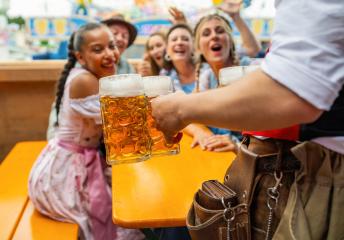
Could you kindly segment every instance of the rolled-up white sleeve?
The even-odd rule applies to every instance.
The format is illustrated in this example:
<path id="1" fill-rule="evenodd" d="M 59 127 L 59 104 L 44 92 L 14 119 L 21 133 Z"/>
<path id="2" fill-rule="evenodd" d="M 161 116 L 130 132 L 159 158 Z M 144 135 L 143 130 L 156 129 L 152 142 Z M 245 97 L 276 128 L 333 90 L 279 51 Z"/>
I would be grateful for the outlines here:
<path id="1" fill-rule="evenodd" d="M 277 8 L 275 22 L 275 28 L 272 38 L 272 44 L 270 50 L 262 64 L 262 70 L 274 79 L 317 108 L 323 110 L 329 110 L 334 101 L 337 97 L 344 84 L 344 0 L 315 0 L 311 1 L 303 0 L 276 0 Z"/>

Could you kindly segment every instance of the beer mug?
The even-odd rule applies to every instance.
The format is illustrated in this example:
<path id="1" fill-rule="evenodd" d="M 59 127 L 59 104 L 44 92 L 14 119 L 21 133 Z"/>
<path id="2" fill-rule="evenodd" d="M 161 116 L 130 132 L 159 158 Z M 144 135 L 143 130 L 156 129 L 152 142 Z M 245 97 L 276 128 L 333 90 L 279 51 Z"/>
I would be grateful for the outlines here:
<path id="1" fill-rule="evenodd" d="M 245 75 L 254 71 L 260 68 L 260 65 L 248 65 L 250 66 L 245 66 L 243 67 L 244 75 Z"/>
<path id="2" fill-rule="evenodd" d="M 220 69 L 219 74 L 219 81 L 220 87 L 226 86 L 236 81 L 244 75 L 244 71 L 242 66 L 236 66 L 234 67 L 228 67 Z"/>
<path id="3" fill-rule="evenodd" d="M 150 76 L 146 77 L 142 77 L 144 88 L 144 92 L 148 99 L 148 104 L 147 119 L 149 131 L 153 142 L 152 149 L 152 156 L 163 155 L 169 155 L 178 154 L 180 151 L 180 147 L 179 143 L 173 144 L 167 144 L 165 140 L 164 136 L 162 132 L 156 129 L 154 120 L 152 116 L 151 100 L 158 96 L 163 95 L 170 94 L 173 90 L 173 86 L 171 78 L 167 76 Z"/>
<path id="4" fill-rule="evenodd" d="M 151 146 L 152 142 L 149 133 L 147 122 L 147 100 L 144 94 L 142 79 L 140 75 L 136 74 L 123 74 L 105 77 L 100 79 L 99 88 L 104 139 L 106 151 L 106 159 L 108 164 L 114 164 L 136 162 L 142 161 L 151 157 Z"/>

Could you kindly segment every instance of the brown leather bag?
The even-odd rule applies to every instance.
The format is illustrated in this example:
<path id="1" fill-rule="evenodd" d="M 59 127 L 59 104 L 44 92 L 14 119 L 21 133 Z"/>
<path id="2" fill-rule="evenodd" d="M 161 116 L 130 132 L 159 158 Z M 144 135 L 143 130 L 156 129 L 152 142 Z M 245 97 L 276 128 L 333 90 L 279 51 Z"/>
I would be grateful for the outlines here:
<path id="1" fill-rule="evenodd" d="M 289 147 L 281 147 L 274 141 L 258 142 L 258 145 L 254 140 L 250 150 L 248 148 L 248 143 L 243 142 L 236 158 L 228 169 L 225 177 L 224 184 L 217 182 L 216 184 L 207 182 L 203 183 L 202 188 L 196 193 L 190 210 L 187 217 L 187 226 L 193 240 L 202 240 L 261 239 L 265 239 L 266 231 L 268 210 L 266 205 L 267 201 L 267 196 L 266 192 L 268 188 L 275 185 L 275 178 L 274 174 L 277 170 L 285 173 L 286 177 L 282 179 L 282 186 L 279 190 L 281 195 L 280 200 L 281 203 L 276 210 L 278 220 L 284 209 L 288 196 L 288 190 L 293 180 L 293 172 L 299 168 L 299 164 L 290 154 L 281 154 L 284 150 L 289 151 Z M 258 229 L 251 226 L 251 220 L 253 220 L 254 225 L 258 222 Z M 257 155 L 252 148 L 254 146 L 259 147 Z M 274 229 L 278 222 L 272 223 Z M 206 185 L 209 190 L 204 190 Z M 282 155 L 284 159 L 288 161 L 282 161 Z M 249 214 L 252 210 L 254 215 Z"/>
<path id="2" fill-rule="evenodd" d="M 232 184 L 223 184 L 213 180 L 203 183 L 202 188 L 195 195 L 192 206 L 188 214 L 186 224 L 193 240 L 242 240 L 251 239 L 250 228 L 249 199 L 248 199 L 251 187 L 253 182 L 255 165 L 257 155 L 252 154 L 248 151 L 242 152 L 240 150 L 236 159 L 242 158 L 242 154 L 248 155 L 244 157 L 250 161 L 240 161 L 234 160 L 229 170 L 232 174 L 226 176 L 225 182 L 231 181 L 233 175 L 237 176 Z M 206 187 L 211 194 L 204 193 Z M 236 181 L 240 179 L 243 181 Z"/>

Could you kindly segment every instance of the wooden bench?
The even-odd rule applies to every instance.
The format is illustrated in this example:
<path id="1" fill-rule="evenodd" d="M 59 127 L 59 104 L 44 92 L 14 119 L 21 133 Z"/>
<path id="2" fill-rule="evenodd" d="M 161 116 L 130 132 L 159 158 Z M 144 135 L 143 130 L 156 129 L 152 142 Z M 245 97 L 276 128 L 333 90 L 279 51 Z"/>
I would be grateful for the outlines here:
<path id="1" fill-rule="evenodd" d="M 0 166 L 0 239 L 55 239 L 77 239 L 77 234 L 78 228 L 76 224 L 61 223 L 50 219 L 39 214 L 34 208 L 28 197 L 28 179 L 31 167 L 39 154 L 46 144 L 46 141 L 24 142 L 17 143 L 3 161 Z"/>
<path id="2" fill-rule="evenodd" d="M 34 207 L 31 201 L 28 201 L 28 203 L 23 214 L 12 239 L 15 240 L 31 239 L 38 240 L 66 240 L 77 239 L 78 229 L 77 225 L 75 224 L 60 222 L 51 219 L 44 216 L 34 209 Z"/>

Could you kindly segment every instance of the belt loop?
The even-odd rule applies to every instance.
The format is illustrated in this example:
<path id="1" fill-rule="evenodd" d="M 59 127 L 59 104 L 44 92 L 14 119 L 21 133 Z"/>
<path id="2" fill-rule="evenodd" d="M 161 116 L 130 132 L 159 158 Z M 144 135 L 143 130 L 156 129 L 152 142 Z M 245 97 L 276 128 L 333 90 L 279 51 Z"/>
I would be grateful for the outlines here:
<path id="1" fill-rule="evenodd" d="M 278 148 L 277 160 L 276 161 L 276 172 L 279 173 L 282 171 L 282 167 L 283 155 L 284 146 L 283 142 L 276 140 L 276 144 Z"/>
<path id="2" fill-rule="evenodd" d="M 241 143 L 247 146 L 248 147 L 250 143 L 250 136 L 248 135 L 244 135 Z"/>

